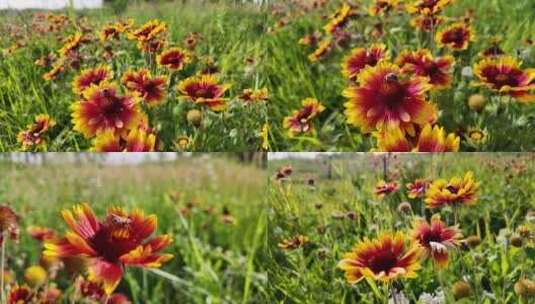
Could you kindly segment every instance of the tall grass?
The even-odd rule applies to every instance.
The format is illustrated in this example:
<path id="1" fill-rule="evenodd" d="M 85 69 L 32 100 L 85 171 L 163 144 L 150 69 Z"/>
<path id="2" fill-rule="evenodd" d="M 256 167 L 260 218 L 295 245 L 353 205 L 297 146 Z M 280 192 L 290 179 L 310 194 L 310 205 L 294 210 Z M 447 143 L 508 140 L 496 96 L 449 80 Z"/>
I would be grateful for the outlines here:
<path id="1" fill-rule="evenodd" d="M 263 210 L 263 199 L 266 177 L 263 171 L 255 167 L 239 164 L 232 159 L 203 156 L 196 158 L 182 158 L 176 161 L 157 164 L 106 166 L 86 164 L 78 165 L 50 165 L 41 166 L 1 163 L 2 173 L 0 180 L 0 202 L 7 203 L 21 215 L 21 239 L 19 244 L 8 243 L 8 268 L 17 272 L 17 276 L 21 281 L 24 268 L 38 262 L 41 248 L 38 243 L 29 237 L 25 230 L 30 225 L 44 226 L 64 231 L 68 228 L 61 218 L 60 211 L 81 202 L 89 202 L 100 217 L 110 205 L 119 205 L 128 208 L 141 208 L 147 214 L 156 214 L 158 218 L 158 234 L 171 234 L 174 242 L 166 251 L 176 257 L 158 270 L 153 271 L 129 268 L 118 290 L 126 294 L 135 303 L 264 303 L 266 276 L 259 260 L 265 245 L 266 216 Z M 222 217 L 225 207 L 235 219 L 235 224 L 223 224 Z M 61 273 L 58 285 L 63 289 L 69 288 L 73 282 Z M 194 207 L 185 212 L 189 203 L 193 203 Z"/>
<path id="2" fill-rule="evenodd" d="M 520 225 L 527 225 L 533 229 L 525 214 L 535 208 L 534 185 L 532 181 L 535 171 L 532 155 L 484 153 L 473 154 L 429 155 L 405 154 L 387 158 L 388 180 L 398 182 L 402 190 L 382 200 L 373 195 L 375 185 L 384 175 L 382 156 L 368 154 L 358 155 L 349 153 L 339 158 L 314 160 L 283 160 L 270 162 L 269 172 L 274 172 L 282 165 L 291 164 L 295 172 L 285 181 L 272 183 L 269 193 L 269 206 L 271 210 L 269 220 L 269 259 L 266 263 L 269 277 L 269 296 L 274 302 L 293 303 L 383 303 L 372 286 L 363 281 L 353 285 L 346 282 L 343 272 L 335 266 L 354 245 L 365 238 L 373 238 L 383 231 L 400 231 L 407 233 L 414 218 L 420 216 L 429 219 L 434 214 L 440 214 L 442 219 L 452 225 L 453 221 L 452 209 L 425 209 L 422 200 L 407 198 L 404 185 L 418 178 L 447 178 L 464 175 L 470 169 L 481 184 L 479 198 L 476 205 L 462 207 L 457 222 L 465 237 L 476 235 L 482 239 L 481 244 L 471 249 L 462 246 L 451 251 L 449 266 L 438 273 L 431 260 L 423 261 L 422 268 L 415 279 L 399 280 L 391 285 L 405 294 L 410 303 L 416 303 L 422 293 L 444 292 L 448 303 L 454 303 L 452 287 L 456 281 L 465 280 L 472 286 L 471 296 L 457 303 L 521 303 L 512 286 L 522 277 L 533 279 L 533 240 L 526 239 L 522 248 L 511 246 L 509 239 Z M 277 244 L 297 235 L 308 237 L 308 242 L 296 249 L 282 250 Z M 398 203 L 409 201 L 413 210 L 405 213 L 398 211 Z M 307 180 L 315 179 L 315 186 L 308 185 Z M 385 284 L 377 283 L 379 289 Z"/>

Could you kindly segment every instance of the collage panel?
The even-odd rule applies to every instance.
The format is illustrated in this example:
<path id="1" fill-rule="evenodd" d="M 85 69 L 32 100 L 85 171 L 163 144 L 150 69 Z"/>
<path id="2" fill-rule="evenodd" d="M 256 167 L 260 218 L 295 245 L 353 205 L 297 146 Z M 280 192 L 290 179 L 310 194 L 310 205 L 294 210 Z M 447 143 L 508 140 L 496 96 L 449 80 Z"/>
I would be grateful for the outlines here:
<path id="1" fill-rule="evenodd" d="M 535 136 L 525 132 L 534 128 L 535 77 L 534 24 L 528 21 L 535 17 L 535 5 L 532 0 L 500 1 L 458 0 L 319 0 L 315 1 L 275 1 L 272 17 L 273 31 L 269 37 L 270 55 L 266 64 L 274 86 L 268 107 L 273 151 L 381 151 L 385 152 L 532 151 L 535 147 Z"/>
<path id="2" fill-rule="evenodd" d="M 247 1 L 223 0 L 219 1 L 191 0 L 158 1 L 150 0 L 42 0 L 0 0 L 0 77 L 2 81 L 0 99 L 0 151 L 61 152 L 69 151 L 126 152 L 227 152 L 262 151 L 268 149 L 267 78 L 261 63 L 266 54 L 263 39 L 266 28 L 267 6 Z"/>
<path id="3" fill-rule="evenodd" d="M 1 304 L 54 303 L 110 304 L 147 303 L 269 303 L 265 298 L 266 274 L 260 259 L 264 256 L 267 219 L 263 201 L 266 186 L 265 155 L 213 153 L 189 154 L 164 153 L 136 154 L 102 154 L 60 153 L 20 154 L 0 154 L 0 206 L 1 282 Z"/>
<path id="4" fill-rule="evenodd" d="M 455 153 L 451 154 L 319 153 L 270 153 L 268 170 L 271 178 L 268 196 L 269 220 L 268 239 L 270 260 L 267 266 L 269 303 L 383 303 L 396 304 L 419 303 L 533 303 L 535 291 L 535 182 L 535 153 Z"/>

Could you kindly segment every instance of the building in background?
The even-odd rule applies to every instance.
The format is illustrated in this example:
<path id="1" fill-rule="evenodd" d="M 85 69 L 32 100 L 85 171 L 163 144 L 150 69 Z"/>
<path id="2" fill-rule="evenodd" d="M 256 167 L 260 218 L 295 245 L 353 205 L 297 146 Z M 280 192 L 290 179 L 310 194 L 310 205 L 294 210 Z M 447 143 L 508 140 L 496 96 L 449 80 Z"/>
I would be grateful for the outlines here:
<path id="1" fill-rule="evenodd" d="M 92 8 L 100 8 L 103 4 L 103 0 L 0 0 L 0 9 L 19 9 L 17 10 L 25 9 L 62 9 L 68 7 L 72 5 L 77 9 Z"/>

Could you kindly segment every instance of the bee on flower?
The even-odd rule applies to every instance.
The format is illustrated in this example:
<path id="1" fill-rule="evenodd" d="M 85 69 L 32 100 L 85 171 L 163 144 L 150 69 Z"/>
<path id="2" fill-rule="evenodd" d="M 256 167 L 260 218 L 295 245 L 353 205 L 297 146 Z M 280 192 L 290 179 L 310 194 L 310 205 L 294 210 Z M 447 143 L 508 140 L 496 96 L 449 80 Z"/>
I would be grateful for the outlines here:
<path id="1" fill-rule="evenodd" d="M 409 278 L 416 278 L 418 269 L 421 269 L 420 260 L 424 253 L 423 248 L 413 241 L 410 241 L 405 235 L 400 232 L 394 233 L 384 233 L 375 239 L 370 239 L 366 238 L 362 241 L 356 244 L 352 250 L 344 255 L 343 259 L 338 264 L 338 268 L 342 269 L 345 273 L 345 277 L 348 283 L 353 284 L 357 283 L 366 278 L 376 281 L 388 283 L 398 279 Z"/>
<path id="2" fill-rule="evenodd" d="M 435 105 L 427 101 L 426 93 L 430 90 L 431 86 L 425 77 L 410 77 L 402 72 L 398 66 L 388 62 L 384 61 L 373 67 L 365 67 L 358 76 L 357 81 L 358 85 L 352 85 L 344 90 L 343 95 L 349 99 L 344 105 L 346 109 L 345 113 L 349 124 L 360 128 L 363 133 L 368 133 L 385 128 L 398 127 L 412 136 L 416 134 L 415 126 L 422 126 L 436 120 L 437 112 Z"/>
<path id="3" fill-rule="evenodd" d="M 227 100 L 224 96 L 225 92 L 230 88 L 230 84 L 220 84 L 216 75 L 206 74 L 204 75 L 198 75 L 187 78 L 179 82 L 177 89 L 180 97 L 184 98 L 185 100 L 193 102 L 197 104 L 205 106 L 214 111 L 221 111 L 225 109 Z"/>
<path id="4" fill-rule="evenodd" d="M 390 57 L 388 53 L 384 44 L 374 44 L 367 48 L 356 48 L 352 50 L 350 54 L 345 57 L 342 62 L 342 73 L 346 79 L 353 81 L 356 80 L 361 70 L 368 66 L 373 67 L 377 65 L 380 61 L 385 60 L 389 60 Z"/>
<path id="5" fill-rule="evenodd" d="M 156 76 L 152 77 L 151 72 L 147 69 L 142 69 L 138 71 L 130 70 L 124 73 L 123 77 L 121 79 L 122 84 L 132 93 L 136 94 L 150 107 L 159 105 L 165 101 L 167 85 L 167 76 Z"/>
<path id="6" fill-rule="evenodd" d="M 448 265 L 449 257 L 449 252 L 457 248 L 458 247 L 463 236 L 457 226 L 447 227 L 445 223 L 441 220 L 439 216 L 433 216 L 429 224 L 425 219 L 419 218 L 414 221 L 411 233 L 412 238 L 423 247 L 427 256 L 431 257 L 439 268 L 443 268 Z"/>
<path id="7" fill-rule="evenodd" d="M 46 139 L 44 136 L 50 129 L 56 125 L 56 121 L 47 114 L 40 114 L 35 117 L 35 123 L 28 125 L 26 129 L 18 133 L 17 137 L 17 141 L 21 144 L 23 152 L 32 148 L 42 148 L 46 146 Z"/>
<path id="8" fill-rule="evenodd" d="M 290 136 L 294 136 L 303 133 L 309 133 L 313 132 L 312 119 L 319 115 L 319 114 L 325 110 L 325 108 L 317 99 L 313 98 L 307 98 L 302 101 L 302 107 L 298 110 L 294 110 L 291 116 L 285 117 L 283 123 L 283 127 L 288 130 Z"/>
<path id="9" fill-rule="evenodd" d="M 426 194 L 425 202 L 428 208 L 438 208 L 444 206 L 454 206 L 459 204 L 468 206 L 476 204 L 478 195 L 479 183 L 475 181 L 473 173 L 472 171 L 466 173 L 464 177 L 454 177 L 449 180 L 441 179 L 435 180 L 430 186 Z"/>
<path id="10" fill-rule="evenodd" d="M 485 58 L 474 66 L 474 74 L 478 77 L 479 81 L 475 86 L 484 86 L 495 92 L 511 96 L 521 102 L 530 103 L 535 102 L 535 69 L 521 69 L 519 61 L 513 57 L 509 56 L 502 56 L 491 58 Z"/>
<path id="11" fill-rule="evenodd" d="M 155 215 L 146 216 L 141 210 L 137 209 L 129 212 L 119 207 L 112 207 L 108 209 L 107 216 L 102 220 L 98 219 L 89 205 L 84 203 L 74 207 L 72 211 L 68 210 L 62 211 L 63 217 L 71 229 L 64 238 L 45 241 L 44 256 L 64 257 L 79 256 L 89 259 L 88 268 L 89 280 L 102 285 L 106 294 L 111 294 L 115 289 L 123 277 L 125 266 L 132 266 L 152 268 L 158 268 L 174 257 L 169 254 L 161 254 L 159 253 L 173 241 L 169 235 L 150 236 L 155 232 L 157 225 L 157 219 Z"/>
<path id="12" fill-rule="evenodd" d="M 475 40 L 475 36 L 474 31 L 471 25 L 463 22 L 457 22 L 440 30 L 436 34 L 435 39 L 439 47 L 446 47 L 453 51 L 459 51 L 466 50 L 471 42 Z"/>

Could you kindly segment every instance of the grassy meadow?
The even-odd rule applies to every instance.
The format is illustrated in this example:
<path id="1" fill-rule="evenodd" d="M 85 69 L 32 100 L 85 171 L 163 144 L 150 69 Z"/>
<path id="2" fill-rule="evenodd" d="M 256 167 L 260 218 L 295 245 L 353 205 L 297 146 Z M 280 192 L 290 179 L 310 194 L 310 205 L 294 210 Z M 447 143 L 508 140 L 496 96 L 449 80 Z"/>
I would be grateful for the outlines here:
<path id="1" fill-rule="evenodd" d="M 285 166 L 291 166 L 292 173 L 273 178 L 269 192 L 269 260 L 266 264 L 269 278 L 268 293 L 272 302 L 289 303 L 534 303 L 534 234 L 533 212 L 535 205 L 534 186 L 534 154 L 479 153 L 475 154 L 425 155 L 405 154 L 345 154 L 311 160 L 295 159 L 271 160 L 268 171 L 273 175 Z M 449 257 L 447 266 L 441 268 L 428 256 L 419 260 L 420 266 L 413 278 L 401 276 L 386 283 L 368 276 L 356 283 L 347 282 L 339 263 L 354 246 L 367 238 L 374 239 L 384 232 L 398 232 L 405 236 L 405 246 L 409 246 L 413 224 L 419 217 L 428 221 L 438 216 L 449 227 L 457 226 L 462 236 L 455 242 L 441 247 L 435 243 L 437 250 L 447 250 Z M 473 177 L 479 185 L 475 202 L 470 205 L 453 205 L 432 209 L 424 203 L 432 188 L 427 188 L 426 197 L 409 198 L 408 184 L 423 178 L 433 181 L 455 177 L 463 178 L 468 171 L 473 172 Z M 398 185 L 393 191 L 383 196 L 374 194 L 378 182 L 386 177 L 386 181 Z M 377 253 L 371 265 L 380 265 L 381 254 Z M 440 238 L 430 237 L 438 243 Z"/>
<path id="2" fill-rule="evenodd" d="M 265 171 L 252 165 L 237 162 L 235 157 L 213 154 L 194 157 L 180 157 L 174 161 L 150 162 L 139 164 L 106 165 L 88 162 L 56 164 L 50 160 L 44 166 L 2 161 L 0 165 L 3 173 L 0 179 L 0 202 L 14 210 L 19 217 L 19 239 L 17 243 L 7 240 L 6 265 L 6 286 L 28 283 L 27 268 L 33 265 L 41 265 L 47 269 L 46 283 L 32 288 L 42 291 L 53 286 L 61 291 L 62 295 L 58 300 L 45 303 L 106 303 L 104 299 L 77 296 L 76 277 L 86 274 L 83 268 L 70 269 L 68 263 L 56 270 L 43 266 L 42 244 L 31 237 L 27 229 L 31 226 L 52 228 L 62 235 L 68 228 L 60 212 L 82 202 L 90 204 L 98 218 L 105 222 L 106 209 L 112 206 L 124 206 L 128 211 L 139 207 L 146 215 L 153 214 L 157 216 L 156 235 L 169 234 L 174 241 L 162 251 L 175 257 L 156 270 L 127 266 L 123 279 L 115 291 L 126 296 L 130 302 L 113 302 L 110 298 L 108 303 L 265 303 L 267 277 L 262 266 L 257 262 L 264 254 L 266 217 L 262 211 L 266 180 Z"/>
<path id="3" fill-rule="evenodd" d="M 121 150 L 130 150 L 126 148 L 105 149 L 97 145 L 95 137 L 106 138 L 93 135 L 85 136 L 73 130 L 72 105 L 86 98 L 73 90 L 72 81 L 86 69 L 108 66 L 113 78 L 105 80 L 118 86 L 118 96 L 135 95 L 120 81 L 127 71 L 148 69 L 153 80 L 165 77 L 157 103 L 150 105 L 142 92 L 138 92 L 137 109 L 141 114 L 140 130 L 156 138 L 143 149 L 133 151 L 254 151 L 267 149 L 267 120 L 264 91 L 267 75 L 262 70 L 261 62 L 265 59 L 266 50 L 261 38 L 267 26 L 267 11 L 259 6 L 245 3 L 236 5 L 229 1 L 214 2 L 182 1 L 153 2 L 138 1 L 129 3 L 121 12 L 114 11 L 114 6 L 106 3 L 103 9 L 94 10 L 37 12 L 33 11 L 0 11 L 0 79 L 0 151 L 28 150 L 37 151 Z M 213 75 L 217 79 L 192 99 L 177 90 L 178 83 L 195 75 Z M 28 138 L 26 147 L 17 137 L 20 132 L 30 130 L 38 114 L 46 114 L 52 122 L 45 128 L 34 128 L 35 138 Z M 188 59 L 180 56 L 174 69 L 158 64 L 157 55 L 177 47 L 182 55 L 187 54 Z M 147 36 L 136 38 L 130 35 L 152 19 L 164 24 L 164 31 L 160 26 Z M 77 46 L 64 54 L 61 50 L 76 33 L 83 35 Z M 106 26 L 121 33 L 104 39 L 101 35 Z M 253 98 L 241 97 L 246 89 L 262 93 Z M 214 105 L 224 104 L 218 108 L 203 102 L 214 99 Z M 128 124 L 124 120 L 118 125 L 126 129 Z M 149 42 L 154 48 L 147 51 Z M 122 139 L 126 141 L 126 135 L 121 134 Z"/>
<path id="4" fill-rule="evenodd" d="M 376 135 L 364 132 L 360 126 L 348 123 L 344 104 L 352 100 L 343 94 L 344 90 L 360 84 L 343 76 L 342 64 L 352 51 L 359 48 L 369 49 L 374 44 L 384 44 L 391 58 L 384 61 L 394 63 L 403 50 L 418 51 L 427 48 L 434 59 L 452 55 L 455 62 L 449 72 L 451 80 L 445 89 L 433 89 L 425 95 L 437 109 L 434 123 L 443 127 L 445 132 L 460 137 L 459 151 L 529 151 L 535 147 L 535 138 L 529 130 L 535 125 L 533 103 L 521 102 L 480 85 L 481 81 L 476 75 L 475 66 L 485 58 L 480 52 L 493 49 L 515 58 L 526 71 L 535 66 L 535 54 L 533 44 L 535 29 L 535 3 L 529 0 L 499 1 L 458 0 L 451 2 L 435 15 L 444 21 L 427 33 L 409 24 L 416 15 L 407 12 L 403 5 L 418 1 L 381 1 L 385 3 L 401 3 L 398 8 L 374 16 L 370 15 L 368 8 L 379 1 L 298 1 L 293 4 L 280 1 L 270 20 L 272 32 L 267 39 L 268 58 L 265 64 L 265 72 L 269 77 L 269 87 L 272 92 L 269 109 L 272 150 L 277 151 L 367 151 L 371 149 L 404 151 L 378 146 Z M 435 40 L 436 33 L 457 21 L 472 26 L 473 39 L 464 50 L 453 50 L 439 45 Z M 325 108 L 312 115 L 301 113 L 303 120 L 300 131 L 296 122 L 294 130 L 284 123 L 285 118 L 297 116 L 296 111 L 306 108 L 301 102 L 307 98 L 314 98 Z M 350 14 L 340 25 L 338 32 L 328 31 L 325 27 L 336 22 L 336 18 L 342 16 L 342 3 L 349 3 L 353 8 Z M 360 118 L 367 120 L 365 112 Z"/>

